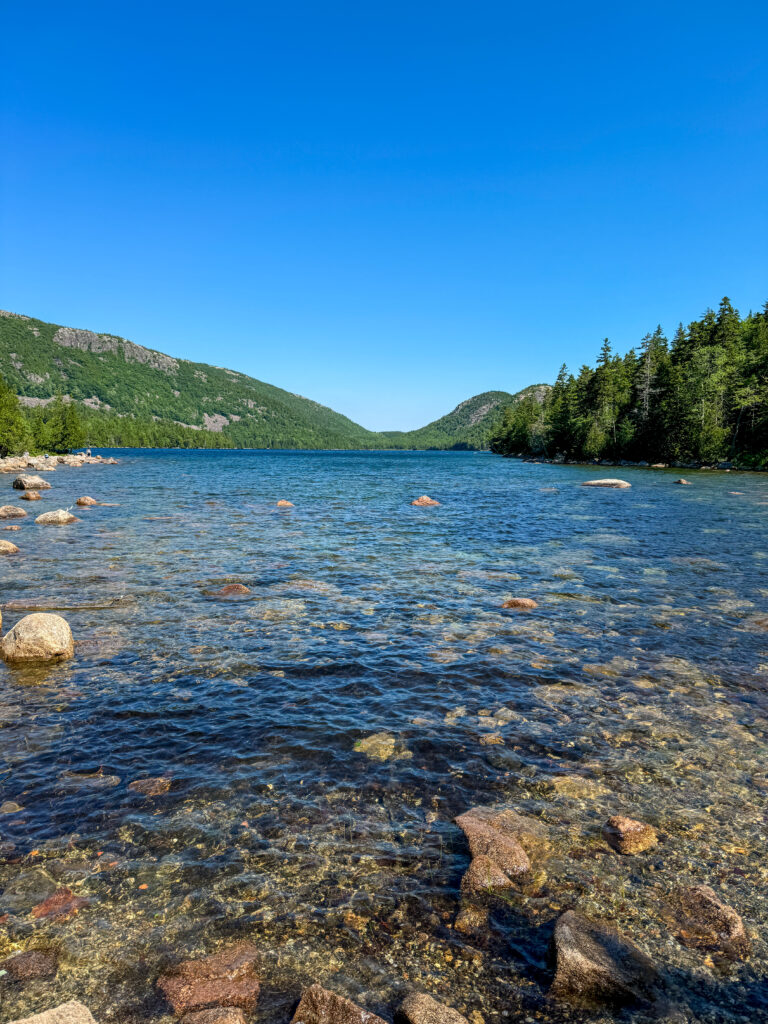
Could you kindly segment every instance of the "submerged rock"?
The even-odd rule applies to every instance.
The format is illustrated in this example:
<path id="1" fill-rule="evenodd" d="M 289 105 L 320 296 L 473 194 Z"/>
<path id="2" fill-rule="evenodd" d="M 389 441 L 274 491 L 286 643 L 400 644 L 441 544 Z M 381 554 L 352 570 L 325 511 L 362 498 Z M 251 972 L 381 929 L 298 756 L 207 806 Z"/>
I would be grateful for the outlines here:
<path id="1" fill-rule="evenodd" d="M 10 1022 L 10 1024 L 96 1024 L 90 1012 L 81 1002 L 71 1001 L 59 1006 L 40 1013 Z"/>
<path id="2" fill-rule="evenodd" d="M 256 1005 L 260 990 L 260 983 L 256 974 L 257 948 L 250 943 L 241 943 L 200 960 L 184 961 L 175 968 L 160 976 L 157 983 L 158 987 L 172 1007 L 175 1014 L 180 1017 L 191 1011 L 203 1010 L 215 1007 L 235 1007 L 249 1011 Z"/>
<path id="3" fill-rule="evenodd" d="M 510 877 L 486 855 L 473 856 L 469 867 L 462 877 L 461 884 L 461 891 L 466 895 L 474 896 L 491 893 L 513 887 L 514 884 Z"/>
<path id="4" fill-rule="evenodd" d="M 462 906 L 456 917 L 454 924 L 454 929 L 462 934 L 475 939 L 483 937 L 488 931 L 490 913 L 489 908 L 470 902 Z"/>
<path id="5" fill-rule="evenodd" d="M 294 507 L 294 503 L 284 499 L 281 499 L 276 502 L 277 507 L 283 508 Z"/>
<path id="6" fill-rule="evenodd" d="M 617 815 L 610 818 L 603 827 L 603 836 L 611 847 L 621 854 L 630 855 L 643 852 L 657 845 L 658 837 L 654 828 L 647 824 L 622 815 Z"/>
<path id="7" fill-rule="evenodd" d="M 213 596 L 220 597 L 227 597 L 242 596 L 250 594 L 251 592 L 250 588 L 240 583 L 232 583 L 224 586 L 213 593 Z"/>
<path id="8" fill-rule="evenodd" d="M 27 475 L 21 474 L 14 479 L 12 487 L 21 490 L 32 490 L 37 491 L 51 488 L 51 484 L 40 476 Z"/>
<path id="9" fill-rule="evenodd" d="M 679 478 L 678 480 L 674 481 L 675 484 L 680 485 L 686 485 L 690 486 L 691 482 L 684 478 Z"/>
<path id="10" fill-rule="evenodd" d="M 396 752 L 397 743 L 395 738 L 392 734 L 385 732 L 380 732 L 356 741 L 353 748 L 356 752 L 364 754 L 371 759 L 383 762 L 393 757 L 407 758 L 412 756 L 411 752 L 403 750 Z"/>
<path id="11" fill-rule="evenodd" d="M 527 874 L 532 870 L 530 860 L 519 839 L 515 826 L 516 822 L 503 812 L 497 812 L 489 808 L 476 807 L 457 817 L 455 821 L 465 834 L 473 858 L 485 856 L 511 879 Z M 515 820 L 519 817 L 511 812 Z"/>
<path id="12" fill-rule="evenodd" d="M 351 1001 L 328 990 L 317 984 L 313 984 L 303 992 L 301 999 L 290 1024 L 385 1024 L 382 1018 L 360 1007 Z"/>
<path id="13" fill-rule="evenodd" d="M 148 797 L 161 795 L 165 793 L 170 789 L 171 779 L 166 777 L 154 777 L 156 778 L 137 779 L 128 784 L 128 789 L 132 791 Z"/>
<path id="14" fill-rule="evenodd" d="M 599 922 L 594 922 L 571 910 L 561 915 L 556 924 L 553 939 L 555 974 L 550 991 L 555 996 L 579 1005 L 597 1005 L 626 1006 L 652 1004 L 657 1000 L 660 981 L 653 961 L 612 928 Z"/>
<path id="15" fill-rule="evenodd" d="M 88 507 L 100 505 L 100 502 L 89 496 L 81 496 L 76 501 L 76 505 Z"/>
<path id="16" fill-rule="evenodd" d="M 42 500 L 41 496 L 38 491 L 34 490 L 27 490 L 20 496 L 21 500 L 32 501 L 37 501 Z"/>
<path id="17" fill-rule="evenodd" d="M 602 478 L 583 482 L 581 486 L 588 487 L 600 487 L 620 489 L 630 488 L 631 486 L 630 482 L 615 478 Z"/>
<path id="18" fill-rule="evenodd" d="M 437 506 L 441 504 L 427 495 L 423 495 L 411 502 L 412 506 L 422 507 Z"/>
<path id="19" fill-rule="evenodd" d="M 528 598 L 513 597 L 513 598 L 508 599 L 501 605 L 502 609 L 527 610 L 531 610 L 537 608 L 538 604 L 535 600 Z"/>
<path id="20" fill-rule="evenodd" d="M 670 903 L 675 918 L 676 936 L 681 943 L 694 948 L 719 952 L 738 957 L 743 956 L 749 951 L 750 945 L 742 919 L 734 909 L 720 900 L 716 893 L 709 886 L 700 885 L 686 888 L 679 888 L 673 892 Z"/>
<path id="21" fill-rule="evenodd" d="M 68 511 L 63 509 L 57 509 L 42 514 L 35 519 L 35 523 L 43 525 L 65 525 L 79 521 L 77 517 L 72 514 Z"/>
<path id="22" fill-rule="evenodd" d="M 85 897 L 76 896 L 68 887 L 61 887 L 50 896 L 32 909 L 32 916 L 36 918 L 65 919 L 78 913 L 90 901 Z"/>
<path id="23" fill-rule="evenodd" d="M 27 516 L 27 512 L 23 509 L 19 507 L 11 505 L 0 506 L 0 520 L 22 518 Z"/>
<path id="24" fill-rule="evenodd" d="M 13 554 L 19 552 L 19 548 L 14 544 L 12 542 L 0 539 L 0 554 Z"/>
<path id="25" fill-rule="evenodd" d="M 7 814 L 14 814 L 23 811 L 23 807 L 14 801 L 4 801 L 0 806 L 0 815 Z"/>
<path id="26" fill-rule="evenodd" d="M 0 972 L 5 971 L 11 980 L 21 982 L 35 979 L 53 977 L 58 971 L 58 960 L 55 954 L 41 950 L 29 950 L 17 954 L 5 960 L 0 962 Z"/>
<path id="27" fill-rule="evenodd" d="M 22 528 L 20 526 L 15 524 L 7 525 L 1 528 L 6 531 L 18 531 Z"/>
<path id="28" fill-rule="evenodd" d="M 73 657 L 74 649 L 72 633 L 68 623 L 61 616 L 49 613 L 33 613 L 22 618 L 6 635 L 0 643 L 0 652 L 6 661 L 12 663 L 64 660 Z"/>
<path id="29" fill-rule="evenodd" d="M 184 1014 L 181 1024 L 246 1024 L 246 1019 L 241 1009 L 234 1007 L 214 1007 Z"/>
<path id="30" fill-rule="evenodd" d="M 468 1024 L 466 1018 L 450 1007 L 435 1000 L 432 996 L 421 992 L 414 992 L 409 994 L 400 1006 L 395 1016 L 396 1024 Z"/>

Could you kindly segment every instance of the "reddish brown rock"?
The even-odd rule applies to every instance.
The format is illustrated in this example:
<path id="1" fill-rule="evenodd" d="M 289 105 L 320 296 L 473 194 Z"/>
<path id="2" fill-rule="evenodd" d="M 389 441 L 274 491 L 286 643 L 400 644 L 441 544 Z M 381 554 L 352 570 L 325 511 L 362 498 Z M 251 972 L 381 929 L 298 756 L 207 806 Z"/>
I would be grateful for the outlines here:
<path id="1" fill-rule="evenodd" d="M 86 897 L 76 896 L 68 887 L 62 887 L 31 910 L 34 918 L 59 919 L 65 919 L 78 913 L 80 909 L 88 905 L 89 901 Z"/>
<path id="2" fill-rule="evenodd" d="M 516 597 L 506 600 L 502 605 L 502 609 L 527 610 L 531 610 L 537 608 L 538 604 L 535 600 L 528 598 L 523 598 Z"/>
<path id="3" fill-rule="evenodd" d="M 191 1012 L 184 1015 L 182 1019 L 182 1024 L 246 1024 L 246 1019 L 242 1010 L 235 1007 L 214 1007 L 207 1009 Z"/>
<path id="4" fill-rule="evenodd" d="M 128 784 L 128 789 L 133 792 L 149 797 L 161 795 L 165 793 L 170 789 L 171 779 L 167 777 L 156 777 L 152 778 L 140 779 L 135 780 Z"/>
<path id="5" fill-rule="evenodd" d="M 293 503 L 285 499 L 281 499 L 276 502 L 277 507 L 283 508 L 294 507 Z"/>
<path id="6" fill-rule="evenodd" d="M 290 1024 L 385 1024 L 382 1018 L 360 1007 L 351 1001 L 328 990 L 316 983 L 305 990 Z"/>
<path id="7" fill-rule="evenodd" d="M 603 827 L 603 835 L 608 844 L 619 853 L 626 855 L 631 855 L 641 853 L 657 845 L 658 837 L 654 828 L 647 824 L 622 815 L 617 815 L 610 818 Z"/>
<path id="8" fill-rule="evenodd" d="M 456 823 L 466 835 L 473 858 L 485 856 L 510 879 L 518 878 L 530 872 L 531 866 L 528 856 L 513 831 L 508 827 L 502 813 L 496 813 L 486 808 L 474 808 L 455 818 Z"/>
<path id="9" fill-rule="evenodd" d="M 38 491 L 34 490 L 27 490 L 20 496 L 21 500 L 32 501 L 36 501 L 41 500 L 41 496 Z"/>
<path id="10" fill-rule="evenodd" d="M 454 921 L 454 929 L 462 934 L 475 939 L 484 937 L 488 930 L 490 912 L 488 908 L 469 901 L 466 905 L 462 906 Z"/>
<path id="11" fill-rule="evenodd" d="M 96 506 L 101 503 L 89 496 L 82 496 L 77 499 L 76 502 L 77 505 L 87 507 Z"/>
<path id="12" fill-rule="evenodd" d="M 466 1018 L 450 1007 L 436 1000 L 428 994 L 421 992 L 413 992 L 407 996 L 399 1008 L 395 1017 L 397 1024 L 468 1024 Z"/>
<path id="13" fill-rule="evenodd" d="M 423 507 L 438 506 L 440 503 L 427 495 L 423 495 L 411 502 L 411 506 Z"/>
<path id="14" fill-rule="evenodd" d="M 561 915 L 556 924 L 553 939 L 556 969 L 550 992 L 555 996 L 580 1006 L 607 1005 L 616 1007 L 654 1004 L 658 1000 L 659 976 L 653 963 L 648 957 L 611 927 L 599 922 L 592 921 L 571 910 Z"/>
<path id="15" fill-rule="evenodd" d="M 240 583 L 232 583 L 224 586 L 217 591 L 215 591 L 213 596 L 220 597 L 228 597 L 246 595 L 251 593 L 250 588 Z"/>
<path id="16" fill-rule="evenodd" d="M 5 960 L 0 963 L 0 972 L 5 971 L 11 980 L 21 982 L 41 978 L 53 977 L 58 971 L 58 959 L 54 954 L 41 950 L 29 950 L 17 954 Z"/>
<path id="17" fill-rule="evenodd" d="M 186 961 L 161 976 L 157 983 L 160 990 L 171 1005 L 175 1014 L 179 1017 L 190 1012 L 217 1007 L 234 1007 L 246 1010 L 252 1010 L 258 999 L 260 986 L 256 971 L 258 952 L 254 946 L 248 943 L 242 943 L 200 960 Z"/>
<path id="18" fill-rule="evenodd" d="M 723 902 L 709 886 L 700 885 L 676 890 L 669 901 L 673 912 L 676 938 L 682 943 L 690 947 L 724 953 L 729 956 L 738 957 L 748 954 L 750 945 L 742 919 L 734 909 Z"/>
<path id="19" fill-rule="evenodd" d="M 469 896 L 480 896 L 511 888 L 513 883 L 507 874 L 503 871 L 487 856 L 480 855 L 473 858 L 461 881 L 461 892 Z"/>

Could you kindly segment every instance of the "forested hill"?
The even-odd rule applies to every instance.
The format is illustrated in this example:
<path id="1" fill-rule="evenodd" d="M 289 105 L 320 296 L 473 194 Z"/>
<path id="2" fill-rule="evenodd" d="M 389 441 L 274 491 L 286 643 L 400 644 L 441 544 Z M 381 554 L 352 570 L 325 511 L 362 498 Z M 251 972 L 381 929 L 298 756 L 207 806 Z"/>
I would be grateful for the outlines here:
<path id="1" fill-rule="evenodd" d="M 307 448 L 484 448 L 504 409 L 530 393 L 542 394 L 546 384 L 514 395 L 500 391 L 488 392 L 463 402 L 451 413 L 417 431 L 379 433 L 370 431 L 323 405 L 231 370 L 171 357 L 113 335 L 60 326 L 17 314 L 0 312 L 0 375 L 24 405 L 32 438 L 46 437 L 46 421 L 52 414 L 54 396 L 60 395 L 77 408 L 85 442 L 92 446 Z"/>
<path id="2" fill-rule="evenodd" d="M 543 404 L 525 400 L 506 410 L 492 440 L 492 449 L 502 454 L 531 454 L 569 458 L 712 464 L 728 461 L 747 467 L 768 468 L 768 302 L 762 311 L 742 317 L 726 297 L 715 311 L 708 309 L 700 320 L 679 327 L 670 342 L 659 326 L 624 356 L 614 353 L 606 338 L 594 368 L 584 365 L 575 376 L 564 365 Z"/>
<path id="3" fill-rule="evenodd" d="M 525 399 L 541 403 L 550 385 L 533 385 L 516 394 L 500 391 L 485 392 L 462 402 L 450 413 L 424 427 L 408 432 L 389 431 L 382 435 L 392 447 L 419 449 L 439 448 L 444 449 L 480 449 L 488 446 L 488 436 L 498 428 L 504 410 Z"/>

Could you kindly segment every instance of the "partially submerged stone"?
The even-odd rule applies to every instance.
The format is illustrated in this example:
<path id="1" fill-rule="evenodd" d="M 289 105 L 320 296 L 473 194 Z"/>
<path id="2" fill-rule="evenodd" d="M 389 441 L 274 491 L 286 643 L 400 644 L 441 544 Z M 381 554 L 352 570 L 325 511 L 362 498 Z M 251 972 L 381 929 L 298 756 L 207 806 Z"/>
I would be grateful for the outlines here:
<path id="1" fill-rule="evenodd" d="M 19 552 L 19 549 L 16 545 L 9 541 L 0 539 L 0 555 L 5 554 L 14 554 Z"/>
<path id="2" fill-rule="evenodd" d="M 47 481 L 39 476 L 21 474 L 13 480 L 13 488 L 21 490 L 31 490 L 38 491 L 42 489 L 51 489 L 51 484 Z"/>
<path id="3" fill-rule="evenodd" d="M 22 518 L 27 516 L 27 512 L 23 509 L 17 506 L 9 505 L 0 506 L 0 520 Z"/>
<path id="4" fill-rule="evenodd" d="M 251 592 L 250 588 L 240 583 L 232 583 L 224 586 L 213 593 L 213 596 L 220 597 L 227 597 L 244 596 L 250 594 Z"/>
<path id="5" fill-rule="evenodd" d="M 383 762 L 391 758 L 395 754 L 396 744 L 396 739 L 392 734 L 385 732 L 379 732 L 368 736 L 355 742 L 353 748 L 356 752 L 364 754 L 371 759 Z"/>
<path id="6" fill-rule="evenodd" d="M 603 836 L 611 847 L 621 854 L 630 855 L 641 853 L 657 845 L 658 837 L 654 828 L 647 824 L 622 815 L 611 816 L 603 827 Z"/>
<path id="7" fill-rule="evenodd" d="M 58 957 L 50 951 L 36 950 L 29 950 L 14 955 L 0 962 L 0 972 L 4 971 L 11 980 L 18 982 L 24 982 L 36 979 L 53 977 L 58 971 Z"/>
<path id="8" fill-rule="evenodd" d="M 101 503 L 89 496 L 83 496 L 76 499 L 76 504 L 79 506 L 89 507 L 98 505 Z"/>
<path id="9" fill-rule="evenodd" d="M 96 1024 L 91 1013 L 81 1002 L 71 1001 L 59 1006 L 40 1013 L 10 1022 L 10 1024 Z"/>
<path id="10" fill-rule="evenodd" d="M 436 1000 L 431 996 L 422 992 L 413 992 L 407 996 L 400 1006 L 395 1016 L 398 1023 L 409 1024 L 468 1024 L 465 1017 L 452 1008 Z"/>
<path id="11" fill-rule="evenodd" d="M 73 657 L 74 649 L 72 633 L 68 623 L 61 616 L 49 613 L 33 613 L 22 618 L 6 635 L 0 643 L 0 652 L 5 660 L 10 663 L 17 663 L 41 661 L 59 661 Z"/>
<path id="12" fill-rule="evenodd" d="M 42 497 L 37 490 L 27 490 L 20 496 L 21 500 L 32 501 L 37 501 L 42 500 Z"/>
<path id="13" fill-rule="evenodd" d="M 215 1007 L 187 1013 L 182 1017 L 182 1024 L 246 1024 L 246 1019 L 242 1010 L 235 1007 Z"/>
<path id="14" fill-rule="evenodd" d="M 469 896 L 477 896 L 489 894 L 511 888 L 514 884 L 510 877 L 487 856 L 480 855 L 473 858 L 461 881 L 461 892 Z"/>
<path id="15" fill-rule="evenodd" d="M 691 482 L 684 478 L 679 478 L 678 480 L 674 481 L 675 484 L 682 485 L 686 485 L 690 486 Z"/>
<path id="16" fill-rule="evenodd" d="M 538 608 L 538 604 L 535 600 L 528 598 L 515 597 L 505 600 L 501 607 L 508 610 L 512 609 L 517 610 L 532 610 Z"/>
<path id="17" fill-rule="evenodd" d="M 67 525 L 79 521 L 78 518 L 67 510 L 61 509 L 46 512 L 35 518 L 35 523 L 43 525 Z"/>
<path id="18" fill-rule="evenodd" d="M 155 777 L 153 778 L 137 779 L 128 784 L 128 789 L 133 792 L 149 797 L 161 795 L 165 793 L 170 789 L 171 779 L 166 777 Z"/>
<path id="19" fill-rule="evenodd" d="M 588 487 L 599 487 L 621 489 L 631 488 L 630 482 L 615 478 L 602 478 L 600 479 L 592 480 L 583 482 L 581 486 Z"/>
<path id="20" fill-rule="evenodd" d="M 750 943 L 740 916 L 733 908 L 721 901 L 717 895 L 709 886 L 699 885 L 675 890 L 670 899 L 670 905 L 675 916 L 676 936 L 680 942 L 690 947 L 724 953 L 730 956 L 741 957 L 749 951 Z"/>
<path id="21" fill-rule="evenodd" d="M 423 507 L 438 506 L 440 503 L 427 495 L 423 495 L 411 502 L 411 506 Z"/>
<path id="22" fill-rule="evenodd" d="M 360 1007 L 351 1001 L 328 990 L 316 983 L 304 990 L 301 999 L 290 1024 L 385 1024 L 382 1018 Z"/>
<path id="23" fill-rule="evenodd" d="M 615 1007 L 652 1004 L 657 1001 L 660 981 L 654 964 L 647 956 L 610 926 L 590 920 L 571 910 L 561 915 L 556 924 L 553 939 L 555 962 L 555 974 L 550 991 L 555 996 L 581 1006 L 607 1005 Z"/>
<path id="24" fill-rule="evenodd" d="M 294 503 L 284 499 L 281 499 L 276 502 L 277 507 L 284 508 L 294 507 Z"/>
<path id="25" fill-rule="evenodd" d="M 465 834 L 473 858 L 486 857 L 511 880 L 528 874 L 532 869 L 529 858 L 514 832 L 504 819 L 503 812 L 499 813 L 487 808 L 472 808 L 454 820 Z"/>
<path id="26" fill-rule="evenodd" d="M 248 943 L 241 943 L 203 959 L 185 961 L 159 977 L 157 985 L 172 1007 L 175 1014 L 181 1016 L 193 1011 L 203 1010 L 215 1007 L 234 1007 L 249 1011 L 256 1005 L 261 987 L 256 972 L 258 953 L 256 947 Z"/>

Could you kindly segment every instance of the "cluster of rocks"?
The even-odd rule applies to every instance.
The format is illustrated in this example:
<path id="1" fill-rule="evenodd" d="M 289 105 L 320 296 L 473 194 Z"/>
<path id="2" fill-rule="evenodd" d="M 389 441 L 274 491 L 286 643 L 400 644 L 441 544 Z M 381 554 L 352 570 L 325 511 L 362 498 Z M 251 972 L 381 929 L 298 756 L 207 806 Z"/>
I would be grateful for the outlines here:
<path id="1" fill-rule="evenodd" d="M 88 452 L 79 454 L 31 456 L 27 453 L 21 456 L 8 456 L 0 459 L 0 472 L 21 472 L 26 469 L 33 469 L 37 471 L 54 471 L 57 465 L 76 467 L 84 465 L 118 465 L 118 460 L 111 457 L 107 458 L 99 455 L 93 456 Z"/>
<path id="2" fill-rule="evenodd" d="M 652 463 L 644 461 L 597 459 L 590 460 L 568 459 L 562 453 L 550 458 L 540 455 L 528 455 L 524 453 L 517 453 L 506 457 L 518 458 L 525 462 L 536 464 L 574 465 L 616 467 L 663 469 L 674 468 L 730 471 L 732 469 L 750 469 L 751 467 L 740 466 L 731 461 L 722 461 L 712 464 L 703 463 L 695 461 L 682 462 L 680 461 Z"/>

